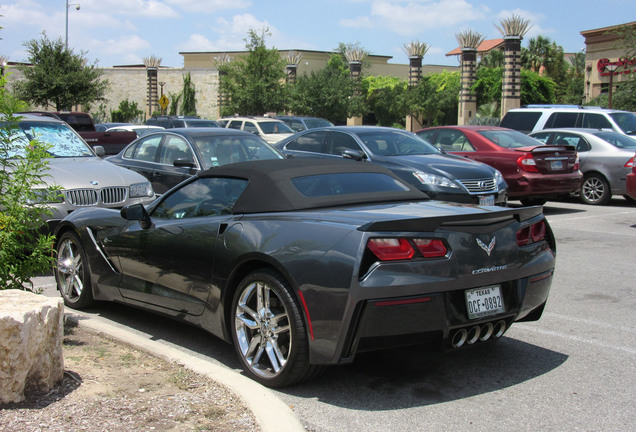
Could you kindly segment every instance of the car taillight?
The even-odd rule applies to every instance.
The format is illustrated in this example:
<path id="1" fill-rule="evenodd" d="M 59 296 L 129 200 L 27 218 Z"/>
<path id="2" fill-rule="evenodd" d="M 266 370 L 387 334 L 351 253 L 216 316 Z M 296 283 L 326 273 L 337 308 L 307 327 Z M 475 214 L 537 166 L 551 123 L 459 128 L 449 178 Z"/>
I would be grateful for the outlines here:
<path id="1" fill-rule="evenodd" d="M 522 246 L 527 245 L 533 243 L 539 242 L 545 239 L 546 233 L 546 224 L 543 220 L 534 224 L 523 228 L 517 231 L 516 238 L 518 246 Z"/>
<path id="2" fill-rule="evenodd" d="M 627 168 L 634 168 L 636 167 L 635 162 L 635 157 L 632 157 L 625 165 L 624 167 Z"/>
<path id="3" fill-rule="evenodd" d="M 412 243 L 408 240 L 404 238 L 373 238 L 368 241 L 367 246 L 375 255 L 379 259 L 383 261 L 412 259 L 415 255 L 417 250 L 424 258 L 436 258 L 443 257 L 448 253 L 448 249 L 444 241 L 439 239 L 427 239 L 417 238 L 411 239 Z"/>
<path id="4" fill-rule="evenodd" d="M 573 172 L 579 170 L 580 166 L 580 160 L 578 155 L 577 153 L 575 160 L 573 170 Z"/>
<path id="5" fill-rule="evenodd" d="M 532 154 L 527 153 L 518 158 L 516 162 L 519 167 L 523 170 L 529 172 L 539 172 L 539 171 L 536 165 L 536 161 L 533 158 Z"/>

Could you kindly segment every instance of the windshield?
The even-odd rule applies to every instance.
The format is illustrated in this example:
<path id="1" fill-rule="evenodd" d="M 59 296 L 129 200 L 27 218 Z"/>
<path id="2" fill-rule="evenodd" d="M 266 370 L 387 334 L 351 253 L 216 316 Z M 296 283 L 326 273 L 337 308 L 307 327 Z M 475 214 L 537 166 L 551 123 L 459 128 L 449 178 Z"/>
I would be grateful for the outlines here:
<path id="1" fill-rule="evenodd" d="M 594 134 L 598 137 L 608 142 L 618 148 L 630 149 L 631 150 L 636 149 L 636 139 L 614 132 L 605 131 L 601 131 Z"/>
<path id="2" fill-rule="evenodd" d="M 610 115 L 621 129 L 625 133 L 629 135 L 636 135 L 636 114 L 628 112 L 618 112 L 616 113 L 611 113 Z"/>
<path id="3" fill-rule="evenodd" d="M 378 132 L 365 132 L 357 134 L 372 154 L 383 156 L 397 156 L 423 154 L 436 154 L 441 153 L 434 146 L 415 135 L 398 131 L 382 131 Z"/>
<path id="4" fill-rule="evenodd" d="M 282 155 L 259 138 L 249 135 L 231 136 L 199 136 L 194 138 L 194 141 L 201 154 L 204 167 L 206 169 L 231 163 L 254 160 L 283 159 Z"/>
<path id="5" fill-rule="evenodd" d="M 46 144 L 51 147 L 47 149 L 50 155 L 55 158 L 76 157 L 91 157 L 95 156 L 91 148 L 65 123 L 20 121 L 18 130 L 13 131 L 16 144 L 8 156 L 11 157 L 19 155 L 24 156 L 24 149 L 28 146 L 30 141 L 35 139 L 42 143 Z"/>
<path id="6" fill-rule="evenodd" d="M 260 128 L 264 134 L 283 133 L 294 133 L 286 124 L 281 121 L 259 121 Z"/>
<path id="7" fill-rule="evenodd" d="M 479 131 L 478 133 L 497 145 L 504 148 L 516 148 L 541 145 L 546 144 L 536 139 L 528 136 L 521 132 L 509 130 L 485 130 L 483 131 Z"/>

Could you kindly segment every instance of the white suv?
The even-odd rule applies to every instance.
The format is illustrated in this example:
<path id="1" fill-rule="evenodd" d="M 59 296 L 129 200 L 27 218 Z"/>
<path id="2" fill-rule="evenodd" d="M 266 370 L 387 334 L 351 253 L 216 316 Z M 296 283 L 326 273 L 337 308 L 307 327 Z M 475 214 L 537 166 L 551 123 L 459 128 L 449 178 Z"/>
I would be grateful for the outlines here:
<path id="1" fill-rule="evenodd" d="M 253 117 L 228 117 L 217 120 L 221 127 L 237 129 L 249 132 L 261 137 L 269 144 L 273 144 L 278 142 L 295 132 L 288 126 L 283 121 L 269 117 Z"/>
<path id="2" fill-rule="evenodd" d="M 501 121 L 500 126 L 528 133 L 535 132 L 551 128 L 577 128 L 610 129 L 625 135 L 636 135 L 636 114 L 631 112 L 596 107 L 557 105 L 530 105 L 526 107 L 511 109 L 506 113 Z"/>

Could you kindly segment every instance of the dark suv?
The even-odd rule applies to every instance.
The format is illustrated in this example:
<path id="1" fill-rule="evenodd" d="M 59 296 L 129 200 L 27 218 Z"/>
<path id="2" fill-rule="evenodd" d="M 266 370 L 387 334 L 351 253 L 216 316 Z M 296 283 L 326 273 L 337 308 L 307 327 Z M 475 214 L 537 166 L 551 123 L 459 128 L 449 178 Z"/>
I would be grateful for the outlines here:
<path id="1" fill-rule="evenodd" d="M 202 119 L 197 116 L 154 116 L 144 122 L 147 125 L 160 126 L 167 129 L 176 128 L 206 127 L 220 127 L 218 123 L 212 120 Z"/>
<path id="2" fill-rule="evenodd" d="M 636 135 L 636 115 L 632 112 L 584 106 L 550 105 L 528 105 L 528 106 L 509 110 L 501 121 L 500 126 L 517 130 L 526 134 L 552 128 L 576 128 L 609 129 L 624 135 Z"/>

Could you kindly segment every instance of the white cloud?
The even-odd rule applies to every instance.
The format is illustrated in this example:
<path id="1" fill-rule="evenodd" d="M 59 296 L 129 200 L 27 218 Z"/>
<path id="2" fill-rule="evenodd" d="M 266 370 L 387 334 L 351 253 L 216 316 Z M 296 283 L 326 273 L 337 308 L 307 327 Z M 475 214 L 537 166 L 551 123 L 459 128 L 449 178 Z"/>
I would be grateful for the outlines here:
<path id="1" fill-rule="evenodd" d="M 371 18 L 367 16 L 360 16 L 362 17 L 351 18 L 347 18 L 339 20 L 339 25 L 343 27 L 356 28 L 369 28 L 369 29 L 373 28 L 375 24 Z"/>
<path id="2" fill-rule="evenodd" d="M 184 10 L 190 12 L 213 13 L 221 10 L 238 9 L 246 9 L 252 6 L 252 2 L 248 0 L 230 0 L 232 1 L 224 0 L 166 0 L 167 3 Z"/>

